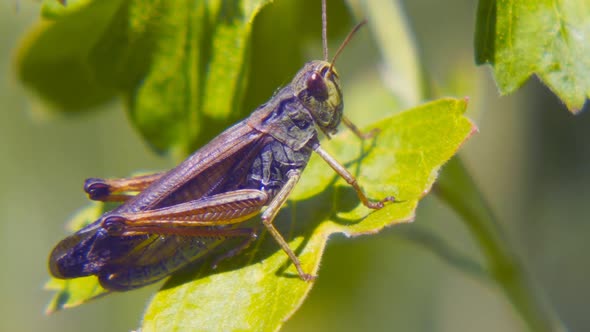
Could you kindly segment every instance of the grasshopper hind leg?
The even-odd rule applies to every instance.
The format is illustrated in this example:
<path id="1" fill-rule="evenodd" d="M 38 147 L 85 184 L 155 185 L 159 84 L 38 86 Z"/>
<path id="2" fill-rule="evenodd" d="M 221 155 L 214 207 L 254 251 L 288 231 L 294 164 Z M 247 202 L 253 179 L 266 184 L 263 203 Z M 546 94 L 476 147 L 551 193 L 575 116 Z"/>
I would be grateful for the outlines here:
<path id="1" fill-rule="evenodd" d="M 125 194 L 125 192 L 141 192 L 154 182 L 162 177 L 165 173 L 156 173 L 152 174 L 126 178 L 109 179 L 93 178 L 85 179 L 84 190 L 88 195 L 91 200 L 107 202 L 123 202 L 129 199 L 133 195 Z"/>
<path id="2" fill-rule="evenodd" d="M 212 269 L 216 269 L 220 262 L 238 255 L 249 247 L 258 237 L 257 233 L 257 229 L 253 228 L 242 228 L 243 231 L 249 233 L 244 235 L 246 238 L 234 248 L 230 250 L 216 258 L 214 260 L 212 264 Z"/>

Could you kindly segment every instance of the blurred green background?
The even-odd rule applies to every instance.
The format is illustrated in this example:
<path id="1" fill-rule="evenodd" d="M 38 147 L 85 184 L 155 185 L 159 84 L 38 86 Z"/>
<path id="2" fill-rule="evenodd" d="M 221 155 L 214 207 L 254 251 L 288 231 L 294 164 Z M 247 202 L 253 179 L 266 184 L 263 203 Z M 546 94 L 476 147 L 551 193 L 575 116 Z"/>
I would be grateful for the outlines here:
<path id="1" fill-rule="evenodd" d="M 590 318 L 585 300 L 590 297 L 590 266 L 588 259 L 590 224 L 588 216 L 590 149 L 590 117 L 585 111 L 574 117 L 537 79 L 532 79 L 513 96 L 499 97 L 488 69 L 474 67 L 472 46 L 476 0 L 408 0 L 403 3 L 428 73 L 438 83 L 443 94 L 470 96 L 470 114 L 481 130 L 462 148 L 462 154 L 533 280 L 572 332 L 590 330 Z M 52 294 L 41 289 L 48 277 L 47 257 L 52 247 L 65 235 L 64 222 L 87 202 L 81 188 L 86 177 L 124 176 L 138 170 L 155 170 L 173 167 L 172 159 L 155 155 L 128 124 L 120 102 L 115 101 L 88 115 L 73 116 L 53 115 L 16 81 L 14 56 L 19 39 L 38 18 L 40 3 L 33 1 L 5 1 L 0 4 L 0 100 L 3 108 L 0 114 L 1 193 L 0 204 L 0 250 L 3 266 L 0 278 L 1 331 L 124 331 L 136 328 L 145 304 L 157 286 L 128 293 L 112 295 L 77 308 L 47 316 L 43 312 Z M 403 231 L 413 227 L 431 232 L 471 257 L 480 258 L 478 251 L 458 218 L 434 196 L 429 195 L 419 207 L 415 223 L 390 228 L 377 235 L 351 239 L 335 236 L 329 243 L 317 283 L 301 309 L 285 326 L 285 331 L 354 331 L 363 329 L 395 331 L 525 331 L 525 325 L 497 286 L 473 278 L 447 264 L 428 249 L 409 240 Z M 364 107 L 368 87 L 380 86 L 375 49 L 368 33 L 361 33 L 345 52 L 338 66 L 345 90 L 347 112 Z M 330 40 L 336 45 L 352 24 L 352 19 L 335 20 Z M 287 49 L 274 50 L 257 38 L 258 20 L 254 27 L 253 52 L 277 52 L 277 57 L 290 53 Z M 275 90 L 262 88 L 253 93 L 250 86 L 248 107 L 264 102 Z M 319 39 L 310 40 L 309 59 L 320 57 Z M 277 87 L 289 81 L 290 77 L 269 77 L 264 85 Z M 264 15 L 286 0 L 281 0 L 262 9 L 260 21 L 264 23 Z M 343 9 L 336 8 L 327 15 L 347 15 Z M 317 15 L 310 15 L 310 24 L 317 25 Z M 362 123 L 362 117 L 350 116 Z"/>

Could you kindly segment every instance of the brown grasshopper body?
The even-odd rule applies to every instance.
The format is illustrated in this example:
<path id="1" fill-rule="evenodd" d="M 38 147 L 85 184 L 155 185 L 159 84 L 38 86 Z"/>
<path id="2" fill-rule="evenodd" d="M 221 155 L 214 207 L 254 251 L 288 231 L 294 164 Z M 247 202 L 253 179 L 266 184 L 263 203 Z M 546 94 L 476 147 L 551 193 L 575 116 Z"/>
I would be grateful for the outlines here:
<path id="1" fill-rule="evenodd" d="M 341 121 L 360 137 L 365 138 L 353 124 L 343 116 L 343 100 L 338 75 L 333 67 L 335 59 L 331 62 L 318 60 L 309 62 L 297 73 L 292 82 L 277 93 L 266 103 L 255 110 L 249 117 L 226 130 L 175 168 L 167 172 L 125 179 L 88 179 L 84 187 L 91 199 L 106 201 L 123 201 L 122 205 L 103 215 L 96 221 L 60 242 L 52 251 L 49 264 L 52 275 L 58 278 L 72 278 L 95 275 L 105 289 L 120 291 L 133 289 L 158 281 L 209 253 L 210 249 L 230 238 L 243 237 L 244 241 L 218 259 L 229 257 L 244 249 L 257 235 L 253 228 L 242 227 L 241 223 L 260 213 L 263 224 L 289 257 L 303 280 L 312 280 L 313 276 L 304 272 L 298 259 L 282 236 L 273 225 L 273 220 L 293 189 L 313 152 L 317 153 L 354 188 L 363 204 L 374 209 L 382 208 L 385 201 L 394 201 L 393 196 L 374 203 L 366 197 L 353 176 L 340 164 L 321 148 L 318 137 L 318 128 L 328 137 L 335 133 Z M 140 192 L 133 197 L 127 192 Z M 325 21 L 324 17 L 324 45 L 325 41 Z"/>
<path id="2" fill-rule="evenodd" d="M 143 286 L 163 278 L 205 254 L 211 245 L 226 238 L 239 236 L 246 237 L 245 245 L 256 236 L 253 229 L 235 227 L 241 222 L 254 216 L 267 206 L 262 216 L 264 224 L 291 258 L 302 278 L 307 280 L 312 278 L 302 270 L 298 259 L 271 223 L 299 178 L 313 151 L 317 152 L 356 189 L 363 203 L 373 208 L 382 208 L 383 202 L 372 203 L 366 198 L 350 173 L 320 148 L 316 126 L 328 135 L 333 134 L 341 121 L 343 104 L 338 76 L 329 63 L 324 61 L 313 61 L 306 64 L 289 85 L 282 89 L 267 103 L 259 107 L 250 117 L 228 129 L 169 172 L 129 179 L 108 180 L 88 179 L 85 188 L 92 198 L 100 200 L 125 200 L 124 204 L 105 214 L 96 221 L 59 243 L 50 255 L 50 271 L 57 278 L 73 278 L 96 274 L 104 288 L 115 290 L 127 290 Z M 128 197 L 115 193 L 138 189 L 139 195 Z"/>

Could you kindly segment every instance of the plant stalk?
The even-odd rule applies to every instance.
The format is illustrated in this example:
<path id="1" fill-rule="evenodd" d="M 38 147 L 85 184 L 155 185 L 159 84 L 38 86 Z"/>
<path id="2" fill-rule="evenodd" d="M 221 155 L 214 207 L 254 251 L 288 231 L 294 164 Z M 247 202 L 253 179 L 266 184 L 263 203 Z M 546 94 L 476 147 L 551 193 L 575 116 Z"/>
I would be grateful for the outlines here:
<path id="1" fill-rule="evenodd" d="M 503 234 L 495 216 L 467 170 L 459 156 L 455 156 L 444 168 L 440 175 L 435 188 L 436 194 L 460 216 L 483 252 L 487 262 L 487 269 L 491 279 L 497 282 L 526 323 L 531 331 L 538 332 L 545 332 L 568 331 L 554 311 L 542 297 L 528 276 L 514 251 Z"/>

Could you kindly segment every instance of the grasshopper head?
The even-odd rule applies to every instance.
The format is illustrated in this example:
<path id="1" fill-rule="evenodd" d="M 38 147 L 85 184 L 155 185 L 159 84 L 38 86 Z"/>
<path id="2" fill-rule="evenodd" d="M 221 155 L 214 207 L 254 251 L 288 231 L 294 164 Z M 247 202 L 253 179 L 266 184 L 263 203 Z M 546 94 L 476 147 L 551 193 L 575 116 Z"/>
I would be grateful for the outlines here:
<path id="1" fill-rule="evenodd" d="M 335 133 L 341 120 L 343 109 L 343 103 L 342 96 L 338 74 L 328 61 L 315 60 L 305 64 L 303 68 L 298 72 L 293 81 L 294 93 L 303 105 L 311 114 L 318 127 L 328 136 Z"/>

